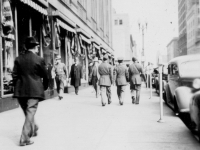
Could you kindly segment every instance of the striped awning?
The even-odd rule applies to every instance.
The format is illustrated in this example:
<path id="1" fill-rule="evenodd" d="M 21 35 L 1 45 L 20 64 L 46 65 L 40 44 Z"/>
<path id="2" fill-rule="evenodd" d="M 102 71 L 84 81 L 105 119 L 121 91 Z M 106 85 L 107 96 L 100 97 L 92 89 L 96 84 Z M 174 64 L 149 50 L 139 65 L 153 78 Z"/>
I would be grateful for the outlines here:
<path id="1" fill-rule="evenodd" d="M 57 19 L 57 21 L 58 25 L 67 30 L 68 31 L 75 33 L 76 33 L 76 31 L 65 23 L 63 22 L 59 19 Z"/>
<path id="2" fill-rule="evenodd" d="M 80 35 L 82 40 L 89 44 L 91 44 L 91 43 L 90 39 L 85 38 L 83 35 Z"/>
<path id="3" fill-rule="evenodd" d="M 29 5 L 31 7 L 39 12 L 44 15 L 47 15 L 48 14 L 46 9 L 42 7 L 33 1 L 31 0 L 19 0 L 25 4 Z"/>

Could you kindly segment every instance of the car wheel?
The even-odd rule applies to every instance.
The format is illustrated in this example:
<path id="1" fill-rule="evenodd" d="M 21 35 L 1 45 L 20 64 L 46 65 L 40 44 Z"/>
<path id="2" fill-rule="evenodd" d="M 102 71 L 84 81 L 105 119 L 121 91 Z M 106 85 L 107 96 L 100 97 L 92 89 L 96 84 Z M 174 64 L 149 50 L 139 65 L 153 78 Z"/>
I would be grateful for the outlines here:
<path id="1" fill-rule="evenodd" d="M 174 98 L 174 112 L 176 116 L 179 116 L 179 109 L 177 103 L 176 98 Z"/>
<path id="2" fill-rule="evenodd" d="M 163 91 L 163 99 L 165 102 L 166 104 L 167 102 L 166 91 Z"/>

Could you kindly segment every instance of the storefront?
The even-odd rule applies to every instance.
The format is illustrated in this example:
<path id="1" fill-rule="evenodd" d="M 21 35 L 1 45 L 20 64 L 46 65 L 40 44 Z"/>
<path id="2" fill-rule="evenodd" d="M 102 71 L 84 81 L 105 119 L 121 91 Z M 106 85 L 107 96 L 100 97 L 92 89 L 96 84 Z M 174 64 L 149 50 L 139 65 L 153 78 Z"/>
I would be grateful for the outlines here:
<path id="1" fill-rule="evenodd" d="M 18 107 L 18 103 L 12 99 L 13 89 L 12 76 L 12 72 L 15 58 L 20 55 L 24 53 L 25 49 L 24 45 L 24 41 L 27 36 L 34 36 L 40 44 L 40 48 L 39 55 L 43 57 L 43 49 L 44 45 L 43 38 L 45 32 L 45 39 L 49 42 L 51 41 L 50 36 L 50 26 L 48 29 L 48 14 L 47 12 L 48 2 L 44 0 L 38 0 L 34 1 L 30 0 L 0 0 L 1 24 L 2 24 L 0 42 L 0 61 L 1 59 L 0 68 L 0 76 L 1 74 L 0 83 L 0 90 L 1 90 L 0 94 L 1 100 L 0 98 L 1 103 L 0 112 L 17 107 Z"/>

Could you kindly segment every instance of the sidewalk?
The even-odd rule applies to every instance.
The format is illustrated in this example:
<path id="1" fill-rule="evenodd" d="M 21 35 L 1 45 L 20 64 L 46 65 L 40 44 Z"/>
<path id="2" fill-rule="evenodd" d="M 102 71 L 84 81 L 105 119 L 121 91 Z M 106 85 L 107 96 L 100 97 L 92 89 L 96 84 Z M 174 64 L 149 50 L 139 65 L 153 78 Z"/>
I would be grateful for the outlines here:
<path id="1" fill-rule="evenodd" d="M 65 94 L 64 99 L 60 101 L 56 98 L 47 100 L 40 103 L 36 116 L 36 120 L 39 126 L 39 132 L 37 137 L 31 138 L 35 142 L 33 145 L 22 147 L 18 146 L 19 139 L 21 134 L 21 130 L 24 122 L 24 117 L 20 108 L 1 113 L 0 114 L 0 150 L 16 150 L 20 149 L 27 150 L 162 150 L 200 150 L 200 145 L 198 142 L 180 119 L 174 115 L 171 109 L 164 104 L 164 117 L 165 123 L 158 123 L 159 117 L 159 97 L 153 93 L 153 98 L 149 99 L 150 95 L 150 91 L 143 87 L 141 94 L 140 105 L 133 105 L 131 102 L 129 88 L 127 85 L 125 101 L 123 106 L 120 106 L 116 94 L 116 87 L 112 87 L 112 103 L 103 107 L 101 105 L 100 98 L 96 99 L 91 87 L 81 90 L 77 96 L 73 93 Z"/>

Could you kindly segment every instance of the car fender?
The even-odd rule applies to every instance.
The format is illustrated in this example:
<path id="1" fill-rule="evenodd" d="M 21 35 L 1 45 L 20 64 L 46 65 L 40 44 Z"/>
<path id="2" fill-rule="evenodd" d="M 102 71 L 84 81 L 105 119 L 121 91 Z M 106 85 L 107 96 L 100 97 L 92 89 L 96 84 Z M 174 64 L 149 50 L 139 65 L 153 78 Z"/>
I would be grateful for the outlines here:
<path id="1" fill-rule="evenodd" d="M 191 120 L 197 125 L 198 128 L 200 124 L 199 121 L 200 121 L 199 119 L 200 115 L 199 117 L 199 111 L 200 107 L 199 109 L 200 105 L 200 91 L 196 92 L 195 92 L 193 96 L 192 96 L 190 100 L 190 104 L 189 107 Z"/>
<path id="2" fill-rule="evenodd" d="M 175 93 L 175 95 L 174 95 L 176 99 L 177 104 L 180 112 L 188 112 L 189 114 L 189 109 L 190 101 L 193 95 L 192 90 L 191 88 L 185 86 L 181 86 L 181 87 L 176 88 Z"/>

